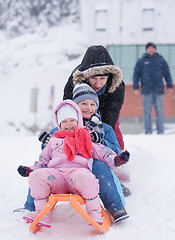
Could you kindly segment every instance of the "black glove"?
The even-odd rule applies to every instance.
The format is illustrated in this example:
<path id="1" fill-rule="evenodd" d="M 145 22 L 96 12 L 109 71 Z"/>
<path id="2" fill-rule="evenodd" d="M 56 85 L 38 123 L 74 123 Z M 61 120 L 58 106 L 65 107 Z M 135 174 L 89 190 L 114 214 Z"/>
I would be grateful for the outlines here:
<path id="1" fill-rule="evenodd" d="M 46 132 L 41 132 L 38 137 L 39 142 L 40 140 L 45 146 L 46 142 L 47 144 L 51 136 Z"/>
<path id="2" fill-rule="evenodd" d="M 34 171 L 29 167 L 20 165 L 17 170 L 20 175 L 24 177 L 28 177 L 30 173 L 30 172 Z"/>
<path id="3" fill-rule="evenodd" d="M 117 155 L 114 159 L 114 164 L 115 166 L 119 166 L 124 164 L 128 162 L 129 161 L 130 153 L 126 150 L 127 151 L 123 151 L 120 155 Z"/>
<path id="4" fill-rule="evenodd" d="M 90 134 L 92 142 L 98 143 L 101 142 L 101 137 L 99 133 L 95 131 L 91 131 L 93 132 L 90 132 Z"/>

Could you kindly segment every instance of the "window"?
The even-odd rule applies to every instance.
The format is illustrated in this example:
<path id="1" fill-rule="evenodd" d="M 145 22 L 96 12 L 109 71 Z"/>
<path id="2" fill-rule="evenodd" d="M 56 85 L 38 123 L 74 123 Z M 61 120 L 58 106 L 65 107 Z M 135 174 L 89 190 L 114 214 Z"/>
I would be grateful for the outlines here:
<path id="1" fill-rule="evenodd" d="M 106 31 L 107 27 L 107 10 L 96 10 L 95 15 L 96 30 L 99 31 Z"/>
<path id="2" fill-rule="evenodd" d="M 143 14 L 143 31 L 153 31 L 154 29 L 154 9 L 152 8 L 144 8 L 143 11 L 142 16 Z"/>

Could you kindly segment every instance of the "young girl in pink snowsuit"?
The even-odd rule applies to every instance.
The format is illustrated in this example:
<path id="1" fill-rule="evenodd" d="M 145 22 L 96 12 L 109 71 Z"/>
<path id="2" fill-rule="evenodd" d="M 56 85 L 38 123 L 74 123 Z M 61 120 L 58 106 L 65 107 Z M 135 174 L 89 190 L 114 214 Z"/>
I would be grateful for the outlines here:
<path id="1" fill-rule="evenodd" d="M 90 138 L 89 131 L 83 128 L 82 114 L 77 104 L 70 100 L 65 100 L 58 105 L 55 111 L 55 119 L 59 131 L 56 131 L 51 139 L 40 155 L 39 161 L 29 168 L 29 182 L 32 198 L 33 196 L 35 200 L 36 211 L 26 213 L 23 219 L 27 221 L 33 221 L 41 210 L 46 205 L 49 194 L 60 193 L 60 194 L 71 193 L 80 194 L 86 201 L 86 205 L 85 203 L 87 213 L 97 222 L 102 223 L 103 219 L 102 219 L 99 195 L 99 190 L 98 181 L 92 173 L 91 171 L 92 167 L 93 159 L 97 159 L 106 163 L 112 168 L 117 165 L 116 153 L 101 144 L 93 143 Z M 49 227 L 51 226 L 50 212 L 38 223 L 42 226 Z M 48 167 L 46 168 L 40 168 L 42 167 Z"/>

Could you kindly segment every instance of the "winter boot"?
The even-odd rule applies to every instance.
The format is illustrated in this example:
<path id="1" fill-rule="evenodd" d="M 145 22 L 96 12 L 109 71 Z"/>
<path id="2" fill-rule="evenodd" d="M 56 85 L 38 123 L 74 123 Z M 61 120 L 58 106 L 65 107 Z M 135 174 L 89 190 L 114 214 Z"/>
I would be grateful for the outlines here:
<path id="1" fill-rule="evenodd" d="M 51 226 L 51 214 L 50 212 L 44 216 L 37 224 L 37 226 L 45 227 L 50 228 Z M 23 218 L 26 222 L 27 223 L 32 223 L 34 220 L 38 215 L 38 213 L 36 212 L 30 212 L 26 213 L 23 217 Z"/>
<path id="2" fill-rule="evenodd" d="M 23 208 L 16 208 L 18 209 L 14 209 L 13 212 L 13 213 L 18 212 L 24 212 L 29 211 L 27 209 Z"/>
<path id="3" fill-rule="evenodd" d="M 38 215 L 42 209 L 46 204 L 47 203 L 47 199 L 42 199 L 40 200 L 36 200 L 34 201 L 36 209 L 36 211 L 34 212 L 29 212 L 25 214 L 23 218 L 26 222 L 26 223 L 30 223 L 33 222 L 33 221 Z M 40 226 L 46 227 L 50 228 L 51 226 L 51 212 L 50 212 L 44 216 L 38 223 L 37 225 Z"/>
<path id="4" fill-rule="evenodd" d="M 129 216 L 124 208 L 122 209 L 116 210 L 112 212 L 111 213 L 112 217 L 114 218 L 114 222 L 116 223 L 121 221 L 129 217 Z"/>
<path id="5" fill-rule="evenodd" d="M 102 224 L 103 220 L 101 212 L 100 200 L 99 197 L 94 198 L 96 199 L 87 200 L 86 198 L 86 209 L 87 213 L 92 219 L 100 224 Z"/>

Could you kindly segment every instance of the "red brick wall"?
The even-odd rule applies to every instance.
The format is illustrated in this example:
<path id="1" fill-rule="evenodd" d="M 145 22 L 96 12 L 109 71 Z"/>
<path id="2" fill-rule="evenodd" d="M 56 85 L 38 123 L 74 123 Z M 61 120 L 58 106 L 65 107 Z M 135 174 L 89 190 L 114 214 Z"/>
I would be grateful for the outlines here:
<path id="1" fill-rule="evenodd" d="M 133 87 L 132 85 L 126 85 L 125 99 L 122 108 L 121 113 L 121 117 L 143 117 L 142 104 L 142 99 L 140 95 L 138 96 L 134 94 Z M 173 88 L 173 92 L 170 96 L 167 92 L 167 90 L 165 86 L 164 104 L 164 113 L 165 117 L 175 117 L 175 84 Z M 153 111 L 152 115 L 155 115 L 154 110 Z"/>

